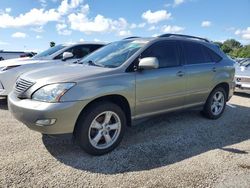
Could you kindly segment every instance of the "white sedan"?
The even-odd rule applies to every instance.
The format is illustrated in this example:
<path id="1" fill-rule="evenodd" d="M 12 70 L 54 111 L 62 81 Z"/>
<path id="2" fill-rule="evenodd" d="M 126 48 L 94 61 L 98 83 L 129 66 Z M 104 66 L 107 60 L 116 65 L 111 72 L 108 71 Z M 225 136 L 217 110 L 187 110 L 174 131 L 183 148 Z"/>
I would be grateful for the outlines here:
<path id="1" fill-rule="evenodd" d="M 70 44 L 64 44 L 66 45 L 61 44 L 51 48 L 31 58 L 21 58 L 2 61 L 0 63 L 0 97 L 6 97 L 12 90 L 17 78 L 22 74 L 29 71 L 39 68 L 41 68 L 53 65 L 59 65 L 67 63 L 72 63 L 76 62 L 80 59 L 92 52 L 105 45 L 102 43 L 84 43 Z"/>

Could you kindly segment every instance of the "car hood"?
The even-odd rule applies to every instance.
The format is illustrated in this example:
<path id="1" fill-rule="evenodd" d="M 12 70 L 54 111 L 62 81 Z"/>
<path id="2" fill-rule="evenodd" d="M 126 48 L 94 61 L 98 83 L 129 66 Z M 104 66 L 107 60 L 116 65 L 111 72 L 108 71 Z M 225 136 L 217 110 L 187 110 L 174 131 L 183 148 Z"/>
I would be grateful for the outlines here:
<path id="1" fill-rule="evenodd" d="M 235 66 L 235 72 L 236 70 L 235 75 L 238 76 L 249 76 L 250 78 L 250 66 L 247 67 L 243 66 Z"/>
<path id="2" fill-rule="evenodd" d="M 13 66 L 22 65 L 36 63 L 40 62 L 39 63 L 47 62 L 50 60 L 46 59 L 42 59 L 28 58 L 14 58 L 16 59 L 12 59 L 1 61 L 0 63 L 0 67 Z"/>
<path id="3" fill-rule="evenodd" d="M 109 68 L 105 68 L 101 67 L 91 66 L 79 64 L 63 64 L 65 65 L 60 65 L 52 66 L 45 68 L 38 69 L 24 74 L 22 75 L 22 79 L 28 80 L 33 82 L 37 82 L 49 84 L 49 83 L 68 82 L 74 82 L 81 81 L 84 79 L 90 78 L 98 76 L 106 75 L 107 73 L 113 71 Z"/>

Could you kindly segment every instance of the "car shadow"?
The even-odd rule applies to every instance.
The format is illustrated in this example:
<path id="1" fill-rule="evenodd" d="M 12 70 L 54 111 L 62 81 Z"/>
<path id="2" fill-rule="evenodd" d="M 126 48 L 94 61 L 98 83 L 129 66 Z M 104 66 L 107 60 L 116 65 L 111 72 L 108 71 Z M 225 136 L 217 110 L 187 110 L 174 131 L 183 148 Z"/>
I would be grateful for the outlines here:
<path id="1" fill-rule="evenodd" d="M 0 98 L 0 109 L 3 110 L 8 110 L 8 108 L 7 99 L 5 98 Z"/>
<path id="2" fill-rule="evenodd" d="M 250 151 L 243 151 L 231 147 L 231 145 L 250 139 L 250 108 L 235 105 L 235 108 L 227 107 L 222 117 L 217 120 L 210 120 L 206 119 L 200 115 L 200 111 L 196 110 L 166 114 L 149 119 L 142 120 L 136 125 L 128 129 L 120 146 L 112 152 L 102 156 L 91 156 L 82 151 L 72 140 L 72 135 L 66 135 L 54 137 L 43 135 L 42 139 L 45 146 L 50 153 L 54 157 L 62 163 L 77 169 L 98 173 L 109 174 L 147 170 L 153 169 L 175 163 L 214 149 L 222 149 L 223 151 L 238 154 L 246 154 Z M 240 123 L 237 119 L 241 118 Z"/>

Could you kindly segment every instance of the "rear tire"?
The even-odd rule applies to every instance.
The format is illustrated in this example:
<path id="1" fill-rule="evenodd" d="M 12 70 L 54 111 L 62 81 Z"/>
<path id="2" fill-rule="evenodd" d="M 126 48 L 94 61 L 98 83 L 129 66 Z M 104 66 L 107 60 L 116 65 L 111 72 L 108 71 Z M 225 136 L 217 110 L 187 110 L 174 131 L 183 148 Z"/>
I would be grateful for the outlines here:
<path id="1" fill-rule="evenodd" d="M 126 117 L 124 113 L 121 108 L 117 105 L 113 103 L 109 102 L 99 102 L 93 104 L 81 114 L 77 122 L 76 128 L 74 134 L 77 142 L 84 151 L 92 155 L 102 155 L 107 153 L 111 151 L 117 147 L 121 141 L 123 137 L 125 131 L 126 121 Z"/>
<path id="2" fill-rule="evenodd" d="M 211 92 L 204 106 L 203 111 L 202 111 L 205 116 L 210 119 L 216 119 L 220 118 L 223 113 L 225 109 L 226 103 L 226 92 L 224 88 L 222 87 L 217 87 Z"/>

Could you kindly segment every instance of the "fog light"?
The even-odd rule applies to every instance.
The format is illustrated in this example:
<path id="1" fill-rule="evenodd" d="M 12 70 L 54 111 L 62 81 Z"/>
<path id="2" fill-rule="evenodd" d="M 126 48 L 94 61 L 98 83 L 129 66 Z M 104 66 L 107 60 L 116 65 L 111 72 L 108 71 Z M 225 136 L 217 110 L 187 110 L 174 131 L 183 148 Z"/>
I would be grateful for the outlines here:
<path id="1" fill-rule="evenodd" d="M 42 120 L 37 120 L 36 123 L 37 126 L 48 126 L 52 125 L 56 123 L 56 119 L 40 119 Z"/>

